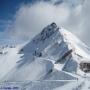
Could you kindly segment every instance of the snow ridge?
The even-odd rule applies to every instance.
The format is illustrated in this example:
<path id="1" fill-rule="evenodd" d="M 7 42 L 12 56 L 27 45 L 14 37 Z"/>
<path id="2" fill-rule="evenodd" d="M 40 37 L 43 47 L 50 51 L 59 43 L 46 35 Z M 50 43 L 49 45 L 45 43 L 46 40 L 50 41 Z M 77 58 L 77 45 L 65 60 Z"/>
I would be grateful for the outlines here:
<path id="1" fill-rule="evenodd" d="M 37 35 L 33 38 L 31 42 L 28 43 L 23 46 L 14 47 L 10 48 L 12 49 L 8 48 L 6 55 L 1 55 L 0 58 L 1 58 L 0 65 L 3 63 L 4 67 L 0 67 L 3 68 L 4 68 L 4 70 L 0 71 L 0 81 L 23 81 L 21 82 L 29 80 L 34 82 L 35 81 L 42 81 L 49 80 L 47 81 L 64 80 L 76 80 L 84 75 L 84 73 L 80 68 L 80 63 L 84 60 L 89 60 L 90 58 L 89 53 L 90 55 L 90 49 L 82 42 L 75 36 L 71 33 L 63 28 L 59 28 L 55 23 L 51 23 L 51 24 L 45 27 L 42 31 L 42 32 Z M 10 65 L 10 62 L 12 65 L 8 68 L 10 69 L 7 69 L 8 65 Z M 5 63 L 2 62 L 2 61 L 6 59 Z M 5 69 L 9 71 L 7 71 L 6 73 Z M 14 57 L 15 59 L 12 58 Z M 11 62 L 12 60 L 12 64 Z"/>

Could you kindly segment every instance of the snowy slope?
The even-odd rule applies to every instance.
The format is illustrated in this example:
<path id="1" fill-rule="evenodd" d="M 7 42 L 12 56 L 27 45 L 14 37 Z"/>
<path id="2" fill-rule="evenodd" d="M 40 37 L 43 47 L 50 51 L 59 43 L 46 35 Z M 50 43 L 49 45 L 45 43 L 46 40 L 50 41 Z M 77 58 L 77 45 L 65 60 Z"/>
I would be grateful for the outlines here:
<path id="1" fill-rule="evenodd" d="M 50 85 L 51 88 L 56 88 L 56 87 L 66 83 L 68 79 L 69 80 L 71 81 L 76 80 L 77 82 L 77 78 L 82 78 L 80 77 L 84 75 L 84 72 L 82 72 L 79 65 L 81 61 L 85 60 L 89 60 L 90 58 L 89 53 L 90 55 L 90 49 L 74 35 L 63 28 L 59 28 L 54 22 L 43 29 L 41 33 L 40 33 L 35 37 L 28 43 L 23 46 L 18 46 L 13 48 L 9 48 L 1 49 L 0 52 L 4 52 L 2 51 L 6 50 L 4 51 L 8 53 L 2 54 L 0 54 L 0 81 L 15 81 L 13 82 L 22 81 L 32 81 L 32 86 L 33 84 L 34 86 L 34 82 L 36 82 L 38 83 L 35 83 L 35 87 L 31 88 L 33 87 L 28 87 L 32 89 L 30 89 L 28 90 L 35 90 L 37 89 L 33 89 L 34 88 L 38 88 L 37 87 L 39 84 L 41 88 L 46 85 Z M 62 80 L 67 80 L 63 82 L 65 83 L 62 83 Z M 53 83 L 54 85 L 55 86 L 51 87 Z M 46 89 L 44 90 L 48 90 L 50 89 Z M 41 90 L 43 89 L 39 89 Z M 56 90 L 58 90 L 57 88 Z M 41 81 L 43 82 L 40 82 Z M 48 82 L 45 82 L 46 81 Z"/>
<path id="2" fill-rule="evenodd" d="M 16 54 L 18 53 L 18 49 L 20 49 L 18 47 L 14 48 L 15 47 L 3 47 L 5 48 L 1 48 L 0 51 L 0 79 L 10 71 L 10 70 L 16 65 L 17 59 L 18 61 L 21 55 Z"/>

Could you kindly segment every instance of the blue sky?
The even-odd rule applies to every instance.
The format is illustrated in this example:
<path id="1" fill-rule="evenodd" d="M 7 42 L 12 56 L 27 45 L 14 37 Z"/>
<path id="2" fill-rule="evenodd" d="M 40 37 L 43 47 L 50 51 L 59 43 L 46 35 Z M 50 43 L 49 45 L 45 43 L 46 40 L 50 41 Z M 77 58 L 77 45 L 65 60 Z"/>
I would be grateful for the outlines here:
<path id="1" fill-rule="evenodd" d="M 38 0 L 0 0 L 0 32 L 3 32 L 6 28 L 8 24 L 8 23 L 12 23 L 9 21 L 12 21 L 14 17 L 14 15 L 15 15 L 17 10 L 19 9 L 22 4 L 29 4 L 30 3 L 31 4 L 36 1 L 40 1 Z M 46 0 L 46 1 L 47 1 L 48 0 Z"/>
<path id="2" fill-rule="evenodd" d="M 0 0 L 0 31 L 4 31 L 7 26 L 8 22 L 9 24 L 11 19 L 12 20 L 16 12 L 19 8 L 21 4 L 25 4 L 30 3 L 33 1 L 31 0 Z"/>
<path id="3" fill-rule="evenodd" d="M 18 10 L 22 4 L 26 4 L 34 2 L 31 0 L 0 0 L 0 44 L 7 42 L 5 43 L 9 42 L 8 43 L 10 42 L 10 39 L 13 44 L 13 38 L 10 38 L 8 34 L 7 33 L 9 32 L 5 33 L 4 33 L 6 30 L 9 24 L 10 26 L 13 21 L 15 14 L 16 16 L 16 11 L 18 11 Z"/>
<path id="4" fill-rule="evenodd" d="M 48 0 L 0 0 L 0 32 L 4 31 L 5 30 L 6 30 L 8 24 L 13 22 L 10 22 L 13 20 L 16 13 L 17 10 L 18 12 L 18 10 L 22 4 L 26 4 L 31 3 L 37 1 L 50 1 Z M 74 4 L 71 5 L 73 5 L 76 3 L 73 2 L 77 2 L 79 0 L 67 0 L 68 1 L 72 3 L 73 3 L 74 3 Z M 61 0 L 51 0 L 52 2 L 57 1 L 63 1 Z M 66 1 L 64 0 L 62 0 L 64 1 Z"/>
<path id="5" fill-rule="evenodd" d="M 18 12 L 18 10 L 22 4 L 26 4 L 31 3 L 37 1 L 49 1 L 47 0 L 0 0 L 0 32 L 4 32 L 2 31 L 6 30 L 8 24 L 11 23 L 12 23 L 13 20 L 16 13 L 17 10 Z M 55 0 L 50 0 L 53 1 L 57 1 Z M 56 0 L 59 1 L 63 1 L 61 0 Z M 69 1 L 71 0 L 67 0 Z M 76 0 L 72 0 L 74 1 Z"/>

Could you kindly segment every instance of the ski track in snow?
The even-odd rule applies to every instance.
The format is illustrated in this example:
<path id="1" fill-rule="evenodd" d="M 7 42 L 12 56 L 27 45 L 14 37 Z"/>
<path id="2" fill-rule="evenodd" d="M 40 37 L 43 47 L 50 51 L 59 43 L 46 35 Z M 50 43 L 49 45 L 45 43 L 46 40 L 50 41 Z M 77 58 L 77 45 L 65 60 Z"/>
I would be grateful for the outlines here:
<path id="1" fill-rule="evenodd" d="M 10 83 L 6 82 L 8 84 L 2 83 L 0 84 L 0 88 L 2 86 L 6 87 L 7 86 L 16 86 L 22 89 L 19 89 L 19 90 L 90 90 L 90 80 L 89 82 L 88 78 L 82 78 L 78 80 L 57 80 L 53 81 L 55 80 L 50 81 L 46 80 L 42 82 L 42 81 L 35 81 L 29 82 L 31 81 L 21 82 L 8 82 Z M 53 82 L 59 82 L 57 83 L 69 82 L 63 85 L 59 86 L 56 88 L 53 86 L 53 88 L 51 89 L 51 86 L 47 87 L 48 85 L 49 84 Z M 45 86 L 42 84 L 43 82 L 48 84 L 45 85 Z M 43 85 L 43 87 L 39 86 L 42 85 Z M 52 83 L 51 85 L 53 85 Z"/>

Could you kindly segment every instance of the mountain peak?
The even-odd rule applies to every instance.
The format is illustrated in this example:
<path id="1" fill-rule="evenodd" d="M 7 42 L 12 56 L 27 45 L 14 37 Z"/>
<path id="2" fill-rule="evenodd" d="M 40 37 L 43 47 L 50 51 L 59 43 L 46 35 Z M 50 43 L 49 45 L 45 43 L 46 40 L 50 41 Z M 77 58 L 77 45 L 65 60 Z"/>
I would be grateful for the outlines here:
<path id="1" fill-rule="evenodd" d="M 54 28 L 58 27 L 56 26 L 58 25 L 54 22 L 49 25 L 50 26 Z"/>
<path id="2" fill-rule="evenodd" d="M 59 30 L 59 27 L 55 24 L 57 23 L 52 22 L 54 23 L 52 23 L 44 28 L 41 33 L 41 36 L 42 40 L 45 40 L 46 38 L 51 36 L 55 31 Z"/>
<path id="3" fill-rule="evenodd" d="M 58 29 L 59 29 L 59 28 L 55 22 L 52 23 L 44 28 L 42 31 L 42 32 L 47 31 L 54 31 Z"/>
<path id="4" fill-rule="evenodd" d="M 26 44 L 17 51 L 17 47 L 15 51 L 12 51 L 14 50 L 9 51 L 10 56 L 7 56 L 9 57 L 7 61 L 8 61 L 7 65 L 9 62 L 11 66 L 11 64 L 10 60 L 14 62 L 14 63 L 11 68 L 7 71 L 11 73 L 6 73 L 5 69 L 4 72 L 5 73 L 0 72 L 0 74 L 2 77 L 0 75 L 0 80 L 1 79 L 4 81 L 8 80 L 12 81 L 16 80 L 14 81 L 32 80 L 30 81 L 41 80 L 51 80 L 49 79 L 56 80 L 61 80 L 61 78 L 68 79 L 66 80 L 70 79 L 71 80 L 71 76 L 72 74 L 74 79 L 74 74 L 79 76 L 85 73 L 81 70 L 85 69 L 79 66 L 81 65 L 82 66 L 84 58 L 86 63 L 86 60 L 90 60 L 90 51 L 83 42 L 82 42 L 75 36 L 70 32 L 62 28 L 58 29 L 60 28 L 55 24 L 57 23 L 51 23 L 51 24 L 45 27 L 42 31 L 42 32 L 35 36 L 30 42 Z M 3 57 L 6 61 L 7 57 L 6 56 L 6 59 L 4 54 Z M 6 67 L 6 62 L 4 65 L 6 68 L 7 70 L 8 64 Z M 70 77 L 67 77 L 67 75 L 70 76 Z M 89 69 L 86 67 L 85 65 L 86 69 Z M 11 54 L 12 54 L 14 55 L 11 56 Z M 12 58 L 15 57 L 15 59 Z M 14 52 L 16 53 L 11 53 Z M 3 58 L 2 61 L 3 63 Z M 5 78 L 3 77 L 6 76 Z M 7 53 L 6 55 L 8 55 Z M 13 67 L 14 65 L 14 69 Z M 17 53 L 18 52 L 20 53 Z M 86 59 L 87 58 L 89 59 Z M 66 73 L 67 71 L 67 74 Z M 68 74 L 69 73 L 71 74 Z M 19 77 L 16 77 L 17 76 Z"/>

